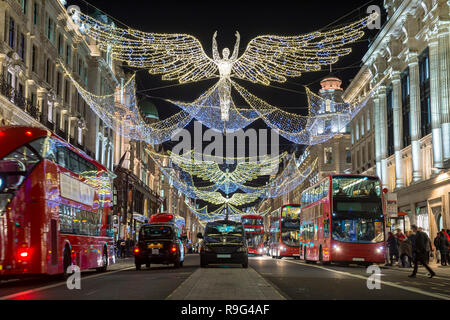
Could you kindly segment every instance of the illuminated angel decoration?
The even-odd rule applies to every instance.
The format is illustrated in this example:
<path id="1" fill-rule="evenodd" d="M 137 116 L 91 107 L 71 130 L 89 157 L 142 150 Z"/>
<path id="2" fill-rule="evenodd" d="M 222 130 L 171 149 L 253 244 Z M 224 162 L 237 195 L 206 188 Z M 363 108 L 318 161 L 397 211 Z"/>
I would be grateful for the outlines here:
<path id="1" fill-rule="evenodd" d="M 228 110 L 231 102 L 231 77 L 245 80 L 265 85 L 275 82 L 283 83 L 290 77 L 299 77 L 304 72 L 319 71 L 322 67 L 336 63 L 340 57 L 350 54 L 351 50 L 347 45 L 361 38 L 364 34 L 363 29 L 378 17 L 377 13 L 341 28 L 324 32 L 318 31 L 302 35 L 290 36 L 265 35 L 256 37 L 249 42 L 243 54 L 238 58 L 240 35 L 236 32 L 237 41 L 232 56 L 228 48 L 223 49 L 221 58 L 218 51 L 216 39 L 217 31 L 213 37 L 213 58 L 208 57 L 198 39 L 193 36 L 185 34 L 167 34 L 149 33 L 127 28 L 121 28 L 98 21 L 85 14 L 78 12 L 76 16 L 86 35 L 94 39 L 101 50 L 110 53 L 113 59 L 126 62 L 131 66 L 148 69 L 151 74 L 162 74 L 162 80 L 176 80 L 180 83 L 194 82 L 212 78 L 219 78 L 221 117 L 224 122 L 229 120 Z"/>

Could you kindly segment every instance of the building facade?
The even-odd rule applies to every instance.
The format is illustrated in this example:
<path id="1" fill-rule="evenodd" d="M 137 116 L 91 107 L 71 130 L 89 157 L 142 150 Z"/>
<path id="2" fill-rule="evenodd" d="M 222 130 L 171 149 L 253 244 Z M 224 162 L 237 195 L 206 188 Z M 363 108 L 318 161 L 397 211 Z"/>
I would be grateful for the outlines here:
<path id="1" fill-rule="evenodd" d="M 388 225 L 408 230 L 413 223 L 421 227 L 430 235 L 434 236 L 438 230 L 450 227 L 450 177 L 448 164 L 450 157 L 450 81 L 449 2 L 441 0 L 407 0 L 403 1 L 385 0 L 385 8 L 388 14 L 388 20 L 380 31 L 363 59 L 364 66 L 352 83 L 347 95 L 351 97 L 363 96 L 365 92 L 375 87 L 372 103 L 362 110 L 352 122 L 352 132 L 353 140 L 352 153 L 357 160 L 353 168 L 353 172 L 366 172 L 373 169 L 373 156 L 370 163 L 359 160 L 357 154 L 365 146 L 367 151 L 374 143 L 376 174 L 381 178 L 383 186 L 397 196 L 398 211 L 404 218 L 398 220 L 398 213 L 394 212 Z M 361 124 L 370 117 L 371 133 L 361 135 Z"/>
<path id="2" fill-rule="evenodd" d="M 98 95 L 112 92 L 117 85 L 117 78 L 121 73 L 121 68 L 111 62 L 110 57 L 101 54 L 95 44 L 84 36 L 75 28 L 64 6 L 57 0 L 8 0 L 0 2 L 0 40 L 0 124 L 40 126 L 48 128 L 104 165 L 111 171 L 113 167 L 113 156 L 114 133 L 103 125 L 102 121 L 91 111 L 61 68 L 61 63 L 73 74 L 75 79 L 87 90 Z"/>

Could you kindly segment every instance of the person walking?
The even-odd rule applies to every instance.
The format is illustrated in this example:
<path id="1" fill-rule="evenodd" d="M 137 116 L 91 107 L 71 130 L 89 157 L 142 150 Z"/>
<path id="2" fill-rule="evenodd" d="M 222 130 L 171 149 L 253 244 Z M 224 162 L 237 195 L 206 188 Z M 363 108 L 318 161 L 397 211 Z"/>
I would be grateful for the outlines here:
<path id="1" fill-rule="evenodd" d="M 436 249 L 436 263 L 440 263 L 441 259 L 440 242 L 441 232 L 438 232 L 436 237 L 435 237 L 433 242 Z"/>
<path id="2" fill-rule="evenodd" d="M 126 252 L 126 243 L 124 239 L 121 239 L 120 242 L 120 246 L 119 244 L 120 250 L 120 254 L 121 258 L 125 258 Z"/>
<path id="3" fill-rule="evenodd" d="M 411 267 L 412 255 L 412 245 L 410 239 L 405 236 L 404 240 L 400 241 L 399 248 L 399 255 L 400 253 L 399 259 L 401 264 L 400 266 L 404 268 L 409 267 Z"/>
<path id="4" fill-rule="evenodd" d="M 448 261 L 449 262 L 447 258 L 448 252 L 449 242 L 447 237 L 441 232 L 440 234 L 439 232 L 440 238 L 439 236 L 438 246 L 435 248 L 440 251 L 441 255 L 441 265 L 443 266 L 447 266 Z"/>
<path id="5" fill-rule="evenodd" d="M 408 277 L 415 278 L 418 270 L 418 264 L 419 262 L 428 270 L 429 274 L 429 279 L 436 275 L 434 271 L 430 268 L 426 262 L 426 257 L 425 257 L 427 253 L 426 248 L 427 248 L 428 236 L 423 232 L 418 230 L 416 224 L 411 226 L 413 232 L 415 233 L 415 251 L 414 268 L 413 273 Z"/>
<path id="6" fill-rule="evenodd" d="M 399 257 L 398 248 L 398 241 L 397 239 L 392 232 L 388 232 L 387 246 L 389 250 L 389 260 L 390 260 L 388 264 L 385 265 L 389 266 L 392 266 L 394 261 L 395 262 L 398 258 Z"/>

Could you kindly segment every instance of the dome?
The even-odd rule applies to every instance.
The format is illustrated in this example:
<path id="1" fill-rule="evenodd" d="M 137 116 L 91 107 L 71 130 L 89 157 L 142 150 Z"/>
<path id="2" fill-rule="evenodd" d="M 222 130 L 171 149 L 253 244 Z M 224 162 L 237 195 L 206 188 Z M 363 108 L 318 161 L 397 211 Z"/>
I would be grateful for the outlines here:
<path id="1" fill-rule="evenodd" d="M 332 76 L 330 76 L 325 78 L 320 82 L 322 89 L 320 90 L 342 90 L 341 86 L 342 82 L 339 78 Z"/>
<path id="2" fill-rule="evenodd" d="M 149 119 L 154 119 L 159 120 L 159 115 L 156 107 L 152 102 L 147 99 L 144 99 L 140 101 L 138 105 L 144 118 Z"/>

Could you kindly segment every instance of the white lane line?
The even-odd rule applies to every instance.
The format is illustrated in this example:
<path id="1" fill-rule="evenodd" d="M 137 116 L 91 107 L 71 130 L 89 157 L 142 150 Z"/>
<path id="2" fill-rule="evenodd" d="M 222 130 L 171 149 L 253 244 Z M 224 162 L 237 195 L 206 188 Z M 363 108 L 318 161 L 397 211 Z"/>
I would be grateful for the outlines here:
<path id="1" fill-rule="evenodd" d="M 425 291 L 412 287 L 402 285 L 387 281 L 381 280 L 380 279 L 380 283 L 385 285 L 412 292 L 423 295 L 429 296 L 435 298 L 446 300 L 450 300 L 450 296 L 448 295 L 433 293 Z M 310 267 L 312 267 L 329 271 L 335 273 L 352 277 L 365 280 L 367 281 L 368 277 L 363 276 L 354 274 L 347 272 L 339 271 L 315 265 L 303 264 L 304 263 L 288 260 L 283 261 Z"/>
<path id="2" fill-rule="evenodd" d="M 404 273 L 410 273 L 412 272 L 411 268 L 410 270 L 405 270 L 389 268 L 382 268 L 382 270 L 390 270 L 399 272 Z M 450 281 L 450 279 L 449 277 L 435 276 L 434 275 L 433 279 L 439 279 L 443 280 Z M 428 278 L 427 274 L 417 273 L 417 276 L 426 277 Z M 437 273 L 439 273 L 439 270 L 437 270 Z M 436 272 L 436 269 L 433 270 Z"/>
<path id="3" fill-rule="evenodd" d="M 0 297 L 0 300 L 8 300 L 16 298 L 25 295 L 45 290 L 50 289 L 64 285 L 66 285 L 66 281 L 64 281 L 58 283 L 38 288 L 24 291 L 9 295 Z M 85 277 L 81 277 L 81 281 L 85 280 L 109 275 L 120 272 L 126 270 L 134 269 L 136 267 L 127 267 L 129 268 L 125 268 L 100 274 L 93 275 Z"/>

